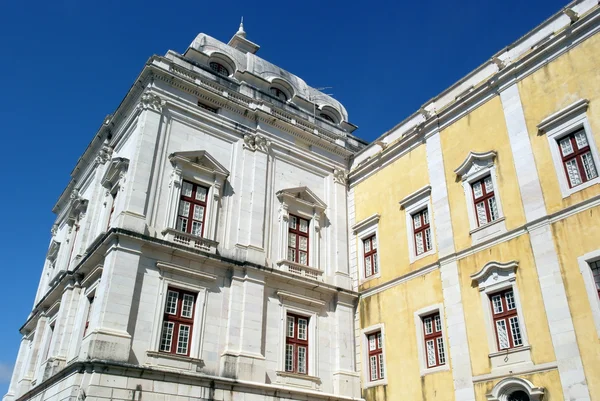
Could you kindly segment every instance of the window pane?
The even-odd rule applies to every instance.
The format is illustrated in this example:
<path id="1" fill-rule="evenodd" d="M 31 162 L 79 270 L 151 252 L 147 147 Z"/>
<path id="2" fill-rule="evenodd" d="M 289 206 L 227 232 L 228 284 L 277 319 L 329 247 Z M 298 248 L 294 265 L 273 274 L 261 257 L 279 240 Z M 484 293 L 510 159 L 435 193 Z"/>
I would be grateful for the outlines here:
<path id="1" fill-rule="evenodd" d="M 441 325 L 441 318 L 439 314 L 435 315 L 434 317 L 435 331 L 438 332 L 439 332 L 442 330 Z"/>
<path id="2" fill-rule="evenodd" d="M 165 309 L 165 313 L 175 315 L 177 310 L 178 292 L 168 290 L 167 299 Z"/>
<path id="3" fill-rule="evenodd" d="M 432 320 L 431 317 L 428 317 L 423 320 L 423 321 L 425 332 L 425 334 L 432 334 L 433 332 Z"/>
<path id="4" fill-rule="evenodd" d="M 196 190 L 196 194 L 195 198 L 200 201 L 205 202 L 206 200 L 207 191 L 206 188 L 198 186 Z"/>
<path id="5" fill-rule="evenodd" d="M 430 228 L 426 228 L 428 229 L 425 229 L 425 242 L 426 250 L 428 251 L 432 249 L 431 233 L 431 229 Z"/>
<path id="6" fill-rule="evenodd" d="M 195 221 L 192 222 L 192 227 L 191 234 L 197 236 L 201 236 L 202 234 L 202 223 Z"/>
<path id="7" fill-rule="evenodd" d="M 371 243 L 370 239 L 366 239 L 368 240 L 364 240 L 364 252 L 366 253 L 371 251 Z"/>
<path id="8" fill-rule="evenodd" d="M 500 320 L 496 321 L 496 329 L 498 340 L 500 350 L 509 348 L 509 342 L 507 333 L 506 322 L 505 320 Z"/>
<path id="9" fill-rule="evenodd" d="M 289 233 L 288 238 L 288 246 L 294 248 L 296 247 L 297 235 L 292 233 Z"/>
<path id="10" fill-rule="evenodd" d="M 287 316 L 287 337 L 293 338 L 295 337 L 294 330 L 294 324 L 295 318 L 291 316 Z"/>
<path id="11" fill-rule="evenodd" d="M 580 130 L 580 131 L 574 134 L 578 149 L 582 149 L 587 146 L 588 146 L 588 143 L 586 135 L 584 130 Z"/>
<path id="12" fill-rule="evenodd" d="M 591 269 L 595 284 L 597 289 L 599 293 L 599 298 L 600 296 L 600 261 L 589 262 L 590 269 Z"/>
<path id="13" fill-rule="evenodd" d="M 290 344 L 286 344 L 285 363 L 285 370 L 288 371 L 293 371 L 293 345 Z"/>
<path id="14" fill-rule="evenodd" d="M 498 314 L 503 312 L 503 307 L 501 297 L 501 295 L 493 295 L 491 301 L 492 299 L 492 303 L 493 309 L 494 314 Z"/>
<path id="15" fill-rule="evenodd" d="M 439 361 L 440 364 L 445 364 L 445 352 L 444 345 L 442 337 L 441 337 L 436 338 L 436 339 L 438 351 Z"/>
<path id="16" fill-rule="evenodd" d="M 481 197 L 483 194 L 483 192 L 481 182 L 477 182 L 473 184 L 473 189 L 474 197 L 477 198 Z"/>
<path id="17" fill-rule="evenodd" d="M 505 298 L 508 310 L 513 310 L 516 308 L 516 304 L 514 298 L 514 294 L 512 291 L 505 293 Z"/>
<path id="18" fill-rule="evenodd" d="M 514 316 L 508 319 L 511 327 L 511 332 L 514 346 L 518 346 L 522 345 L 522 339 L 518 318 L 517 316 Z"/>
<path id="19" fill-rule="evenodd" d="M 413 215 L 413 220 L 415 230 L 416 229 L 421 227 L 421 216 L 418 212 L 417 214 Z"/>
<path id="20" fill-rule="evenodd" d="M 307 253 L 302 251 L 300 251 L 299 254 L 299 263 L 304 265 L 308 265 L 307 257 Z"/>
<path id="21" fill-rule="evenodd" d="M 587 180 L 595 179 L 598 175 L 593 159 L 591 152 L 588 152 L 582 155 L 582 159 Z"/>
<path id="22" fill-rule="evenodd" d="M 376 336 L 377 338 L 377 348 L 380 349 L 382 348 L 382 336 L 381 332 L 378 332 Z"/>
<path id="23" fill-rule="evenodd" d="M 306 347 L 302 346 L 298 346 L 298 373 L 306 374 L 306 352 L 307 351 Z"/>
<path id="24" fill-rule="evenodd" d="M 568 177 L 571 185 L 573 187 L 578 185 L 581 184 L 581 179 L 577 165 L 576 159 L 575 158 L 565 162 Z"/>
<path id="25" fill-rule="evenodd" d="M 435 366 L 436 364 L 435 349 L 434 340 L 428 340 L 427 342 L 426 340 L 426 345 L 427 359 L 428 367 Z"/>
<path id="26" fill-rule="evenodd" d="M 190 209 L 190 203 L 186 201 L 182 200 L 181 200 L 179 205 L 179 209 L 178 214 L 182 216 L 188 217 Z"/>
<path id="27" fill-rule="evenodd" d="M 491 177 L 492 176 L 489 176 L 484 179 L 485 190 L 487 194 L 488 194 L 494 191 L 493 184 Z"/>
<path id="28" fill-rule="evenodd" d="M 169 352 L 171 351 L 171 346 L 173 333 L 174 323 L 170 322 L 164 322 L 163 325 L 163 331 L 161 337 L 160 351 Z"/>
<path id="29" fill-rule="evenodd" d="M 188 352 L 188 346 L 189 338 L 190 326 L 186 325 L 180 325 L 179 328 L 179 334 L 177 350 L 177 354 L 182 354 L 186 355 Z"/>
<path id="30" fill-rule="evenodd" d="M 377 274 L 379 272 L 378 267 L 377 256 L 378 255 L 374 254 L 372 255 L 371 255 L 373 267 L 373 274 Z"/>
<path id="31" fill-rule="evenodd" d="M 488 221 L 484 202 L 481 202 L 476 204 L 476 209 L 479 225 L 483 225 L 488 223 Z"/>
<path id="32" fill-rule="evenodd" d="M 416 249 L 416 254 L 419 255 L 423 253 L 424 251 L 423 237 L 423 233 L 421 232 L 420 232 L 415 235 Z"/>
<path id="33" fill-rule="evenodd" d="M 376 350 L 377 348 L 377 346 L 376 335 L 374 334 L 371 335 L 370 334 L 368 338 L 369 342 L 369 350 L 372 351 Z"/>
<path id="34" fill-rule="evenodd" d="M 304 233 L 307 233 L 308 231 L 308 221 L 303 219 L 300 219 L 300 226 L 299 230 Z"/>
<path id="35" fill-rule="evenodd" d="M 303 340 L 307 340 L 307 320 L 302 318 L 298 318 L 298 339 Z"/>
<path id="36" fill-rule="evenodd" d="M 297 218 L 294 216 L 290 216 L 289 223 L 290 228 L 292 229 L 296 229 L 297 227 Z"/>
<path id="37" fill-rule="evenodd" d="M 194 208 L 193 219 L 196 220 L 202 221 L 204 216 L 204 212 L 205 210 L 204 206 L 196 205 L 194 205 Z"/>
<path id="38" fill-rule="evenodd" d="M 187 226 L 188 220 L 187 218 L 179 217 L 178 216 L 177 226 L 177 230 L 184 232 L 188 231 L 187 230 Z"/>
<path id="39" fill-rule="evenodd" d="M 193 296 L 188 294 L 184 294 L 183 296 L 181 317 L 190 318 L 192 317 L 193 306 L 194 304 L 194 298 Z"/>
<path id="40" fill-rule="evenodd" d="M 428 211 L 427 209 L 422 212 L 423 218 L 424 225 L 425 224 L 429 224 L 429 218 Z"/>
<path id="41" fill-rule="evenodd" d="M 365 273 L 367 277 L 372 275 L 373 273 L 372 260 L 371 256 L 367 256 L 365 259 Z"/>
<path id="42" fill-rule="evenodd" d="M 572 153 L 573 153 L 573 149 L 572 145 L 571 140 L 568 136 L 567 138 L 562 139 L 559 143 L 561 150 L 563 156 L 566 156 Z"/>
<path id="43" fill-rule="evenodd" d="M 372 247 L 373 249 L 377 249 L 377 240 L 376 236 L 373 236 L 371 239 Z"/>
<path id="44" fill-rule="evenodd" d="M 296 260 L 296 250 L 293 248 L 288 248 L 288 255 L 287 259 L 290 261 L 295 262 Z"/>
<path id="45" fill-rule="evenodd" d="M 379 378 L 382 379 L 384 378 L 384 367 L 383 358 L 383 354 L 379 354 L 378 356 L 379 362 Z"/>
<path id="46" fill-rule="evenodd" d="M 308 251 L 308 238 L 306 237 L 300 236 L 299 239 L 299 249 L 303 251 Z"/>
<path id="47" fill-rule="evenodd" d="M 192 184 L 187 182 L 183 182 L 182 189 L 182 195 L 187 197 L 191 197 L 192 196 L 193 186 Z"/>
<path id="48" fill-rule="evenodd" d="M 497 207 L 495 196 L 488 199 L 488 204 L 490 212 L 491 220 L 493 221 L 499 218 L 499 213 Z"/>
<path id="49" fill-rule="evenodd" d="M 372 355 L 374 356 L 370 356 L 370 371 L 371 381 L 374 381 L 378 379 L 377 367 L 378 365 L 378 359 L 376 355 Z"/>

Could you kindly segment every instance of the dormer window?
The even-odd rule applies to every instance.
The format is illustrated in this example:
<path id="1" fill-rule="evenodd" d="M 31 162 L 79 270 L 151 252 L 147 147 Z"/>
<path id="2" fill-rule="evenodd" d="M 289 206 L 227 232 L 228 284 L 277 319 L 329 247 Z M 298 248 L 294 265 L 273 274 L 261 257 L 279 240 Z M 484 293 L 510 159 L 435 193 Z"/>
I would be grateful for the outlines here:
<path id="1" fill-rule="evenodd" d="M 218 74 L 221 75 L 225 76 L 229 76 L 229 72 L 228 69 L 221 64 L 216 62 L 210 62 L 209 64 L 210 68 Z"/>
<path id="2" fill-rule="evenodd" d="M 271 87 L 269 90 L 270 94 L 283 102 L 287 102 L 288 98 L 284 91 L 276 87 Z"/>
<path id="3" fill-rule="evenodd" d="M 330 116 L 329 115 L 324 113 L 320 113 L 319 116 L 320 117 L 325 120 L 333 124 L 335 123 L 334 119 Z"/>

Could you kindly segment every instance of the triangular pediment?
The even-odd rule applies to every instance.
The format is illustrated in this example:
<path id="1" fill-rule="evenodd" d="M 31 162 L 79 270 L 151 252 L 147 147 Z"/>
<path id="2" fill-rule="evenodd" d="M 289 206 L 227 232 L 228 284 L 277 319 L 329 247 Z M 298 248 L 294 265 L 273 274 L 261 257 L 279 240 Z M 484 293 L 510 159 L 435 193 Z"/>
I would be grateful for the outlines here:
<path id="1" fill-rule="evenodd" d="M 180 162 L 191 164 L 213 172 L 220 175 L 227 176 L 229 175 L 229 171 L 222 165 L 211 155 L 206 150 L 200 150 L 198 151 L 194 151 L 178 152 L 172 153 L 169 157 L 170 160 L 175 163 Z"/>
<path id="2" fill-rule="evenodd" d="M 313 192 L 306 186 L 301 186 L 303 187 L 298 187 L 283 189 L 277 192 L 277 197 L 281 200 L 286 197 L 300 201 L 310 204 L 315 207 L 322 210 L 326 209 L 327 205 Z"/>

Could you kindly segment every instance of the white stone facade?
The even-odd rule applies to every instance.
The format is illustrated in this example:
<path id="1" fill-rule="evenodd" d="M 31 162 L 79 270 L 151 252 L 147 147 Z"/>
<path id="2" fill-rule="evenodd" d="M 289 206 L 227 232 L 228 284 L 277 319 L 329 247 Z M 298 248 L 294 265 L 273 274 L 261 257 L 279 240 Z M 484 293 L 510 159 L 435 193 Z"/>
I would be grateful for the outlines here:
<path id="1" fill-rule="evenodd" d="M 308 86 L 300 79 L 255 56 L 258 46 L 247 40 L 242 28 L 227 45 L 201 33 L 183 55 L 169 51 L 165 57 L 152 57 L 115 113 L 107 118 L 74 169 L 71 182 L 54 208 L 57 218 L 32 312 L 21 330 L 23 337 L 6 401 L 21 399 L 44 400 L 139 400 L 261 400 L 354 399 L 360 396 L 354 341 L 356 294 L 349 271 L 346 174 L 351 154 L 365 145 L 350 134 L 354 129 L 342 104 Z M 188 353 L 182 356 L 160 351 L 168 289 L 186 291 L 195 297 Z M 308 318 L 308 359 L 306 374 L 288 373 L 284 362 L 287 312 Z M 179 232 L 178 210 L 185 180 L 207 189 L 202 236 Z M 308 220 L 308 265 L 286 260 L 291 215 Z"/>

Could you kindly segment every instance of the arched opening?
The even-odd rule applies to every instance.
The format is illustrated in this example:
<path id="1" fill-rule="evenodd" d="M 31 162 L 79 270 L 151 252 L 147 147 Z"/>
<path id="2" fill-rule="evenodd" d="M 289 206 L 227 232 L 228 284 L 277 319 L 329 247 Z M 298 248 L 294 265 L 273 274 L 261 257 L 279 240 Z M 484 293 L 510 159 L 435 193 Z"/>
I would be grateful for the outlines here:
<path id="1" fill-rule="evenodd" d="M 221 64 L 217 62 L 214 61 L 209 63 L 209 67 L 219 75 L 228 76 L 230 75 L 229 71 L 226 67 Z"/>
<path id="2" fill-rule="evenodd" d="M 530 401 L 529 395 L 524 391 L 520 390 L 519 390 L 512 392 L 508 397 L 508 401 Z"/>

